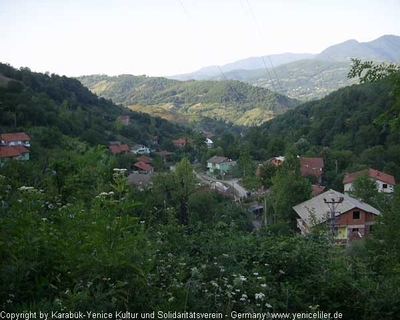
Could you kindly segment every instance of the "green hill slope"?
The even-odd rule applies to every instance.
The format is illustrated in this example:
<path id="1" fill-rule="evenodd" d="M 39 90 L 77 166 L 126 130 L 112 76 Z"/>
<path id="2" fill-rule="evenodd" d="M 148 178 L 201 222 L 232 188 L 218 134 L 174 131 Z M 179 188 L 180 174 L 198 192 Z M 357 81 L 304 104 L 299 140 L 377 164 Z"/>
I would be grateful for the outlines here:
<path id="1" fill-rule="evenodd" d="M 350 62 L 309 59 L 292 62 L 279 66 L 274 69 L 242 70 L 235 70 L 224 75 L 229 79 L 234 79 L 249 83 L 253 85 L 263 87 L 271 90 L 275 90 L 290 97 L 304 101 L 318 99 L 342 87 L 349 85 L 354 84 L 355 80 L 348 79 L 347 75 L 350 69 Z M 220 75 L 213 80 L 222 80 Z"/>
<path id="2" fill-rule="evenodd" d="M 275 117 L 298 105 L 297 101 L 263 88 L 256 87 L 237 81 L 189 81 L 183 82 L 162 78 L 156 78 L 141 76 L 125 75 L 113 77 L 95 75 L 82 77 L 78 79 L 94 93 L 137 111 L 158 115 L 176 121 L 196 121 L 204 117 L 231 122 L 238 125 L 258 125 Z"/>
<path id="3" fill-rule="evenodd" d="M 172 124 L 160 118 L 153 118 L 148 115 L 131 111 L 103 98 L 99 98 L 85 87 L 78 80 L 61 76 L 31 72 L 28 68 L 15 69 L 6 64 L 0 64 L 0 79 L 6 79 L 0 87 L 0 125 L 3 132 L 21 130 L 27 130 L 31 133 L 37 132 L 37 137 L 50 147 L 56 146 L 61 143 L 61 136 L 67 136 L 80 139 L 92 145 L 102 144 L 107 145 L 109 140 L 121 140 L 127 142 L 148 143 L 151 135 L 158 135 L 166 137 L 174 137 L 184 132 L 183 128 Z M 127 126 L 118 126 L 116 119 L 121 115 L 130 115 L 131 123 Z"/>

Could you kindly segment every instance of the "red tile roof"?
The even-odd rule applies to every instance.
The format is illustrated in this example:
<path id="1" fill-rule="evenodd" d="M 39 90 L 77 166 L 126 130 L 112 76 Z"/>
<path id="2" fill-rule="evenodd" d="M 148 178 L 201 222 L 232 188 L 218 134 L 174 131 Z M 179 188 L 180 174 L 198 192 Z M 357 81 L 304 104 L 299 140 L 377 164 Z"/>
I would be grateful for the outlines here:
<path id="1" fill-rule="evenodd" d="M 362 175 L 366 173 L 368 174 L 370 178 L 381 181 L 388 184 L 393 185 L 395 185 L 395 179 L 393 176 L 386 173 L 381 172 L 375 169 L 367 169 L 369 170 L 364 170 L 352 173 L 347 173 L 344 178 L 343 180 L 343 184 L 345 184 L 353 182 L 355 178 Z"/>
<path id="2" fill-rule="evenodd" d="M 28 150 L 30 149 L 28 149 L 21 145 L 16 145 L 14 146 L 13 146 L 21 155 L 27 153 L 31 152 Z"/>
<path id="3" fill-rule="evenodd" d="M 19 156 L 22 154 L 13 146 L 2 146 L 4 147 L 0 147 L 0 158 L 10 158 Z"/>
<path id="4" fill-rule="evenodd" d="M 322 158 L 302 158 L 300 159 L 301 163 L 301 166 L 313 168 L 324 168 L 324 162 Z"/>
<path id="5" fill-rule="evenodd" d="M 320 178 L 321 177 L 323 173 L 322 169 L 324 168 L 324 163 L 322 158 L 302 158 L 300 159 L 301 165 L 301 173 L 303 177 L 310 175 Z"/>
<path id="6" fill-rule="evenodd" d="M 135 167 L 141 170 L 149 172 L 153 170 L 154 168 L 150 165 L 141 161 L 134 163 L 134 165 Z"/>
<path id="7" fill-rule="evenodd" d="M 174 145 L 178 147 L 182 147 L 186 145 L 187 140 L 186 139 L 178 138 L 180 139 L 174 140 L 172 141 Z"/>
<path id="8" fill-rule="evenodd" d="M 123 145 L 110 145 L 109 147 L 110 151 L 114 154 L 125 153 L 129 152 L 129 146 L 125 144 L 121 144 Z"/>
<path id="9" fill-rule="evenodd" d="M 30 152 L 28 149 L 21 145 L 16 145 L 14 146 L 1 146 L 0 149 L 0 158 L 10 158 L 17 157 Z"/>
<path id="10" fill-rule="evenodd" d="M 138 161 L 143 162 L 148 164 L 152 162 L 153 160 L 152 158 L 145 156 L 141 156 L 137 158 Z"/>
<path id="11" fill-rule="evenodd" d="M 18 141 L 27 141 L 31 140 L 29 136 L 24 132 L 19 132 L 15 133 L 11 133 L 1 134 L 1 140 L 5 142 Z"/>
<path id="12" fill-rule="evenodd" d="M 312 196 L 314 197 L 318 195 L 324 191 L 325 187 L 324 187 L 320 185 L 312 185 Z"/>

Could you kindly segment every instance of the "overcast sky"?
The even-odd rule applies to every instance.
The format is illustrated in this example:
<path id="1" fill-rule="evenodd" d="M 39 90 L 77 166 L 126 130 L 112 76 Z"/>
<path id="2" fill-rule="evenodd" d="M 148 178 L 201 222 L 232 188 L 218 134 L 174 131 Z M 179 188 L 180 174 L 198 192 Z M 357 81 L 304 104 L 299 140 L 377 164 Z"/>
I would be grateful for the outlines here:
<path id="1" fill-rule="evenodd" d="M 163 76 L 191 72 L 206 66 L 221 65 L 249 57 L 289 52 L 319 53 L 328 46 L 352 39 L 362 42 L 370 41 L 386 34 L 400 35 L 400 0 L 0 0 L 0 62 L 9 63 L 15 67 L 27 66 L 34 71 L 55 73 L 70 76 L 97 74 L 117 75 L 127 73 L 137 75 Z"/>

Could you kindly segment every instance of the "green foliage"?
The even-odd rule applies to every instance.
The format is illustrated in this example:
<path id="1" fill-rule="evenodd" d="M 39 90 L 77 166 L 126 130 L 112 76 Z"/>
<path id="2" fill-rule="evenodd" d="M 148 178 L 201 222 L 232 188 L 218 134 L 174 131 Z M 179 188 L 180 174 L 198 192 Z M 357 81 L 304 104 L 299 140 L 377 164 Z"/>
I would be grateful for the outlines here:
<path id="1" fill-rule="evenodd" d="M 396 102 L 389 109 L 384 111 L 377 119 L 377 124 L 389 126 L 392 131 L 396 130 L 400 124 L 399 116 L 400 108 L 400 65 L 383 63 L 378 64 L 371 61 L 365 61 L 363 62 L 359 59 L 352 59 L 352 66 L 348 76 L 350 78 L 358 78 L 361 83 L 370 83 L 380 81 L 384 81 L 388 83 L 391 88 L 390 95 L 393 96 Z"/>
<path id="2" fill-rule="evenodd" d="M 276 174 L 272 179 L 272 195 L 270 195 L 268 200 L 271 204 L 273 210 L 273 214 L 271 214 L 273 223 L 280 222 L 287 222 L 294 231 L 296 227 L 296 220 L 297 216 L 292 208 L 293 206 L 311 198 L 311 194 L 312 190 L 310 182 L 307 180 L 302 178 L 300 174 L 300 162 L 297 157 L 292 154 L 287 154 L 283 163 Z"/>
<path id="3" fill-rule="evenodd" d="M 124 75 L 116 77 L 93 75 L 78 78 L 81 82 L 97 94 L 127 106 L 134 105 L 134 109 L 146 113 L 158 112 L 161 107 L 166 114 L 171 114 L 170 120 L 179 116 L 183 115 L 190 119 L 210 118 L 214 120 L 249 126 L 262 123 L 297 106 L 297 101 L 283 96 L 266 89 L 254 86 L 237 81 L 188 81 L 184 82 L 162 78 L 156 78 L 141 76 Z"/>
<path id="4" fill-rule="evenodd" d="M 109 140 L 119 140 L 147 144 L 151 135 L 157 134 L 163 137 L 170 137 L 182 134 L 183 128 L 169 124 L 165 120 L 159 119 L 151 120 L 150 116 L 130 111 L 103 98 L 99 98 L 85 87 L 77 80 L 63 76 L 35 73 L 26 68 L 15 69 L 8 65 L 0 63 L 0 74 L 6 75 L 10 80 L 6 87 L 0 87 L 0 125 L 5 132 L 12 131 L 25 130 L 29 133 L 35 133 L 35 141 L 40 141 L 41 146 L 52 149 L 61 145 L 62 135 L 78 138 L 92 145 L 103 144 L 108 145 Z M 121 127 L 115 125 L 119 115 L 130 115 L 130 125 Z"/>
<path id="5" fill-rule="evenodd" d="M 276 173 L 278 169 L 277 166 L 274 165 L 269 162 L 264 162 L 261 167 L 260 165 L 259 177 L 263 186 L 267 188 L 269 188 L 273 185 L 272 180 Z"/>

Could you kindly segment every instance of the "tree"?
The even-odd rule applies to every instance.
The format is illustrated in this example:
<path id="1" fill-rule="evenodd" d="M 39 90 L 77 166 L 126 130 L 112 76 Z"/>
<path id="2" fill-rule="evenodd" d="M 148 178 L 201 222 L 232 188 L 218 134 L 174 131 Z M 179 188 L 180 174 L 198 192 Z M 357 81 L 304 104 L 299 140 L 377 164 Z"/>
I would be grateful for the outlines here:
<path id="1" fill-rule="evenodd" d="M 272 205 L 274 213 L 275 222 L 288 222 L 294 230 L 296 227 L 296 214 L 292 207 L 311 198 L 312 188 L 310 182 L 306 179 L 302 179 L 300 172 L 300 162 L 297 157 L 289 153 L 285 155 L 285 160 L 272 180 L 272 186 L 273 194 L 270 200 L 272 199 Z"/>
<path id="2" fill-rule="evenodd" d="M 365 202 L 379 209 L 383 209 L 385 201 L 385 196 L 383 193 L 379 193 L 377 183 L 369 177 L 368 172 L 361 175 L 356 177 L 353 182 L 353 190 L 348 193 L 355 198 L 360 199 Z"/>
<path id="3" fill-rule="evenodd" d="M 359 78 L 361 83 L 370 83 L 380 81 L 386 82 L 391 88 L 390 96 L 392 96 L 395 100 L 391 107 L 380 115 L 376 120 L 377 123 L 383 126 L 389 126 L 392 131 L 396 130 L 400 125 L 400 66 L 395 64 L 389 64 L 383 63 L 377 64 L 371 61 L 362 61 L 358 59 L 352 59 L 352 66 L 348 76 L 350 78 Z"/>
<path id="4" fill-rule="evenodd" d="M 259 173 L 259 177 L 263 186 L 267 188 L 270 188 L 272 185 L 272 180 L 276 173 L 278 168 L 273 164 L 272 164 L 269 162 L 264 162 L 260 167 Z"/>

